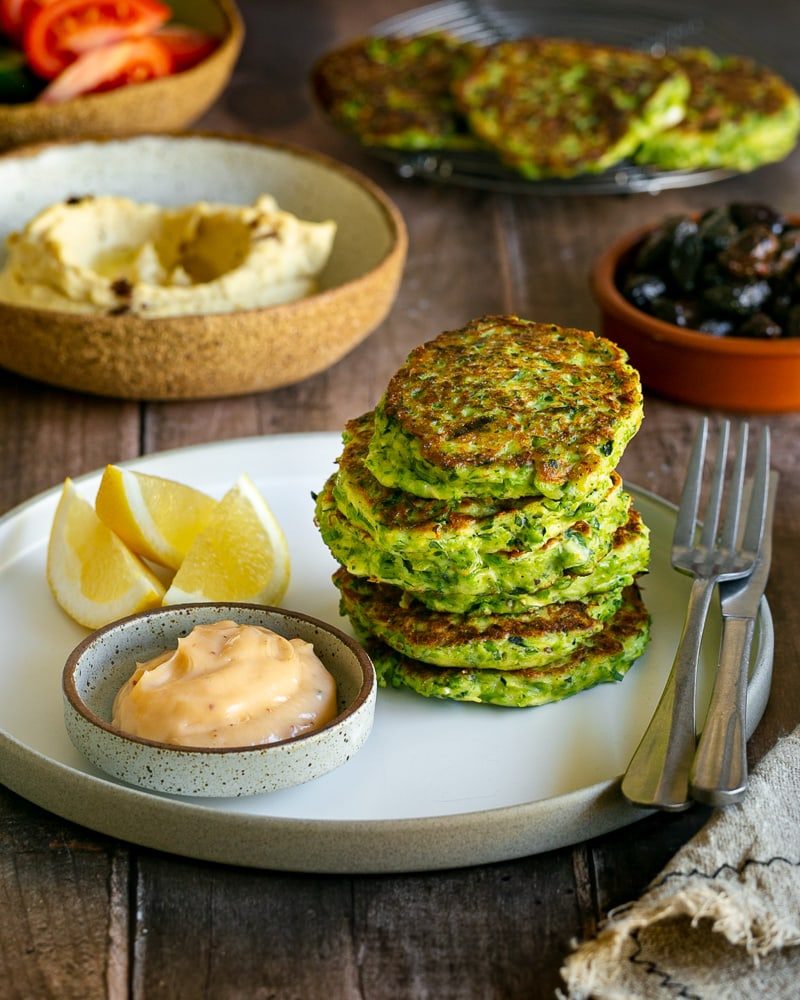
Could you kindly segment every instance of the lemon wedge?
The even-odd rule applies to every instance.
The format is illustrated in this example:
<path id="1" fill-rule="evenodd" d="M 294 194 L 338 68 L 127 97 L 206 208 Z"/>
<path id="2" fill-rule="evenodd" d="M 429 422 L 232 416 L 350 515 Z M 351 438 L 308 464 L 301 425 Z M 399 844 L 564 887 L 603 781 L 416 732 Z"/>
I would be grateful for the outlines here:
<path id="1" fill-rule="evenodd" d="M 89 628 L 97 628 L 119 618 L 159 605 L 165 589 L 157 578 L 98 517 L 91 505 L 79 496 L 71 480 L 66 479 L 51 528 L 47 559 L 47 580 L 56 601 L 73 619 Z"/>
<path id="2" fill-rule="evenodd" d="M 214 510 L 206 527 L 193 543 L 163 600 L 164 605 L 191 602 L 236 601 L 276 605 L 283 597 L 289 584 L 290 564 L 288 548 L 285 536 L 273 513 L 248 476 L 242 475 L 234 487 L 227 492 Z"/>
<path id="3" fill-rule="evenodd" d="M 108 465 L 104 472 L 95 502 L 97 514 L 135 553 L 156 563 L 174 569 L 179 567 L 196 537 L 205 529 L 217 504 L 211 497 L 189 486 L 166 479 Z"/>

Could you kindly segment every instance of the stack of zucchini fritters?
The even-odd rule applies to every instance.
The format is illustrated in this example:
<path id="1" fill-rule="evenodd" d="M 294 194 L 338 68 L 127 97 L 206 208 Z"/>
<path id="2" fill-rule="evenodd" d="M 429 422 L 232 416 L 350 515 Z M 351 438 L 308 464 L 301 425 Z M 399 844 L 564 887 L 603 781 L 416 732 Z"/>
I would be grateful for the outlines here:
<path id="1" fill-rule="evenodd" d="M 393 378 L 375 410 L 348 423 L 338 469 L 317 498 L 316 519 L 324 540 L 342 566 L 334 576 L 343 609 L 371 653 L 382 685 L 406 686 L 425 696 L 521 707 L 556 701 L 600 682 L 620 679 L 649 641 L 649 620 L 634 580 L 648 565 L 648 533 L 614 469 L 625 447 L 642 422 L 642 399 L 638 376 L 617 346 L 589 332 L 503 316 L 482 318 L 416 348 Z"/>

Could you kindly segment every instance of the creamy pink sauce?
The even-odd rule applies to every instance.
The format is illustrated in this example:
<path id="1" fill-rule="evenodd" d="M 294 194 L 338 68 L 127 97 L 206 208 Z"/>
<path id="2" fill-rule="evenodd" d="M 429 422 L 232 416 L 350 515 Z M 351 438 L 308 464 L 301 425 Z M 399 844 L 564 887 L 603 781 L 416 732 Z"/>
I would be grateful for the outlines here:
<path id="1" fill-rule="evenodd" d="M 321 728 L 335 717 L 337 704 L 335 681 L 314 652 L 313 645 L 297 638 L 288 640 L 268 629 L 225 620 L 195 627 L 189 635 L 178 640 L 177 650 L 168 650 L 145 663 L 137 663 L 135 672 L 115 695 L 112 724 L 126 734 L 178 746 L 207 748 L 261 745 L 293 737 Z"/>

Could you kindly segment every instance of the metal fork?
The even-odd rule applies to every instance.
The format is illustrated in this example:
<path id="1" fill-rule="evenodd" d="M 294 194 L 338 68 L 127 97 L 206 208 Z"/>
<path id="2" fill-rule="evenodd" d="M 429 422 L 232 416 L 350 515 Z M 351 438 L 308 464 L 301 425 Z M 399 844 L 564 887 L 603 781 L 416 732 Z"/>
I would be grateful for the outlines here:
<path id="1" fill-rule="evenodd" d="M 730 423 L 726 420 L 721 427 L 708 502 L 698 540 L 698 513 L 708 432 L 708 418 L 704 418 L 695 437 L 673 537 L 672 567 L 694 577 L 682 634 L 667 683 L 652 719 L 630 763 L 622 783 L 622 792 L 631 803 L 648 808 L 679 810 L 688 807 L 688 778 L 696 746 L 695 695 L 697 666 L 704 625 L 716 583 L 744 577 L 752 571 L 763 534 L 768 492 L 769 456 L 768 427 L 762 432 L 744 533 L 739 532 L 749 429 L 747 423 L 740 424 L 733 470 L 726 485 L 726 470 Z M 725 522 L 718 534 L 723 494 L 727 493 Z"/>

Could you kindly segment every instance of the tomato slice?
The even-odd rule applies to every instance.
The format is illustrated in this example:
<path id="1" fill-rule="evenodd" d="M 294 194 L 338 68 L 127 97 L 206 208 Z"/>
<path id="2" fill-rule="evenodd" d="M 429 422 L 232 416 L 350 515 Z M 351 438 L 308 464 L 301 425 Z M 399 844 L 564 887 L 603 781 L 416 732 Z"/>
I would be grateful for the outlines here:
<path id="1" fill-rule="evenodd" d="M 118 41 L 147 35 L 165 22 L 172 13 L 169 8 L 156 0 L 56 0 L 32 12 L 24 27 L 23 46 L 31 68 L 45 78 L 52 79 L 81 55 L 101 46 L 107 46 Z"/>
<path id="2" fill-rule="evenodd" d="M 21 12 L 22 6 L 25 0 L 0 0 L 0 27 L 5 35 L 14 40 L 18 40 L 20 36 L 22 27 L 22 19 Z"/>
<path id="3" fill-rule="evenodd" d="M 181 24 L 170 24 L 161 28 L 155 33 L 155 37 L 167 47 L 172 55 L 174 72 L 179 72 L 192 67 L 203 60 L 215 50 L 220 42 L 218 38 L 197 29 Z"/>
<path id="4" fill-rule="evenodd" d="M 61 103 L 83 94 L 107 91 L 129 84 L 141 83 L 168 75 L 172 72 L 172 58 L 166 46 L 152 36 L 125 40 L 84 53 L 72 63 L 39 95 L 38 100 L 44 103 Z"/>
<path id="5" fill-rule="evenodd" d="M 33 12 L 40 7 L 54 0 L 0 0 L 0 27 L 9 39 L 18 43 L 22 41 L 24 26 Z"/>

